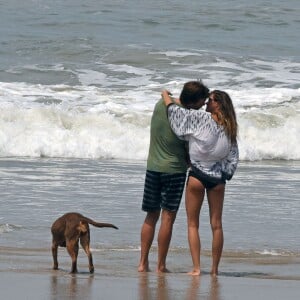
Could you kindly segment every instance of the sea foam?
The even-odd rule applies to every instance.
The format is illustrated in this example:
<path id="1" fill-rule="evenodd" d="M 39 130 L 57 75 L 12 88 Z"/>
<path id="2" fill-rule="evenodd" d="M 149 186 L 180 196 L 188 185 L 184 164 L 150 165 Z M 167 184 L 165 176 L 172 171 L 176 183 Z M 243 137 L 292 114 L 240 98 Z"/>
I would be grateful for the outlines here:
<path id="1" fill-rule="evenodd" d="M 32 84 L 21 82 L 0 83 L 0 157 L 12 156 L 80 158 L 107 158 L 145 160 L 148 152 L 151 115 L 156 101 L 160 98 L 160 91 L 165 88 L 170 89 L 175 97 L 179 95 L 184 81 L 177 79 L 160 84 L 149 78 L 154 75 L 144 68 L 128 68 L 124 66 L 114 69 L 112 65 L 107 65 L 108 69 L 120 70 L 129 72 L 134 77 L 125 79 L 119 74 L 112 83 L 108 75 L 88 70 L 79 70 L 78 75 L 83 85 L 72 86 L 67 84 L 53 85 Z M 258 160 L 269 159 L 300 160 L 299 118 L 300 94 L 300 89 L 286 86 L 284 82 L 271 87 L 259 87 L 248 82 L 248 77 L 238 86 L 230 86 L 230 69 L 239 66 L 229 63 L 222 62 L 223 70 L 218 78 L 219 87 L 214 80 L 207 79 L 211 90 L 218 88 L 226 90 L 232 98 L 236 110 L 239 127 L 239 133 L 238 138 L 241 160 Z M 96 83 L 101 81 L 102 85 L 98 87 Z M 277 64 L 276 68 L 280 69 L 281 64 Z M 136 76 L 141 76 L 139 83 Z M 271 79 L 266 74 L 266 79 Z M 243 71 L 245 77 L 247 72 Z"/>

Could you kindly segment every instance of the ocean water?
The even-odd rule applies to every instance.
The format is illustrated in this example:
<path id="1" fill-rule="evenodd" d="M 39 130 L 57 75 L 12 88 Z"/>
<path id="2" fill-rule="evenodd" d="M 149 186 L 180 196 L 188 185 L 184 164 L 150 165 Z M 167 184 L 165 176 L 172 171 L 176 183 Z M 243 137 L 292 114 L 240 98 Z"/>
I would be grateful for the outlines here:
<path id="1" fill-rule="evenodd" d="M 77 211 L 95 220 L 112 223 L 119 227 L 119 231 L 107 228 L 99 229 L 91 226 L 91 247 L 94 255 L 96 271 L 136 276 L 140 247 L 140 229 L 145 215 L 141 210 L 141 204 L 145 172 L 145 163 L 133 161 L 79 159 L 31 158 L 2 158 L 0 162 L 0 190 L 1 194 L 0 211 L 0 269 L 10 271 L 20 271 L 29 270 L 33 272 L 49 270 L 52 265 L 50 228 L 55 219 L 66 212 Z M 298 196 L 300 192 L 299 162 L 241 162 L 234 179 L 227 184 L 223 217 L 225 241 L 223 257 L 220 267 L 221 274 L 229 276 L 275 278 L 300 280 L 300 242 L 299 238 L 300 214 L 300 204 Z M 168 257 L 168 265 L 171 270 L 178 273 L 187 272 L 192 265 L 187 240 L 186 218 L 183 199 L 175 224 L 173 236 Z M 204 274 L 210 270 L 211 231 L 209 225 L 208 206 L 206 201 L 202 209 L 200 223 L 203 269 Z M 65 250 L 60 250 L 59 260 L 64 271 L 69 271 L 70 260 Z M 151 268 L 155 268 L 157 252 L 157 243 L 155 239 L 150 257 Z M 79 254 L 80 272 L 87 271 L 87 260 L 82 250 Z"/>
<path id="2" fill-rule="evenodd" d="M 299 116 L 300 78 L 299 74 L 300 66 L 298 34 L 300 30 L 300 1 L 238 1 L 210 1 L 206 4 L 195 1 L 112 1 L 92 1 L 32 0 L 24 2 L 13 0 L 0 3 L 0 157 L 43 157 L 146 160 L 149 141 L 149 123 L 154 104 L 160 97 L 161 89 L 168 88 L 175 96 L 179 94 L 184 82 L 201 78 L 210 89 L 224 89 L 231 95 L 236 109 L 239 123 L 239 141 L 242 160 L 255 160 L 272 159 L 300 160 Z"/>
<path id="3" fill-rule="evenodd" d="M 140 209 L 149 139 L 150 120 L 153 108 L 160 95 L 161 90 L 166 88 L 178 96 L 185 81 L 200 79 L 211 89 L 223 89 L 232 96 L 239 123 L 239 141 L 241 163 L 232 181 L 228 184 L 224 212 L 225 242 L 225 271 L 240 275 L 241 261 L 247 261 L 247 270 L 252 274 L 258 274 L 270 265 L 269 274 L 299 275 L 300 241 L 298 231 L 300 227 L 299 175 L 300 167 L 300 81 L 299 30 L 300 2 L 295 0 L 211 1 L 123 1 L 33 0 L 25 1 L 11 0 L 0 4 L 0 249 L 34 249 L 48 254 L 51 238 L 49 229 L 53 220 L 64 212 L 77 210 L 93 218 L 114 223 L 121 228 L 118 232 L 105 229 L 92 231 L 92 246 L 95 251 L 107 255 L 132 257 L 126 264 L 127 270 L 136 265 L 139 248 L 139 232 L 144 216 Z M 184 205 L 182 205 L 175 226 L 176 234 L 173 239 L 170 258 L 180 271 L 189 262 Z M 204 253 L 209 257 L 210 237 L 207 207 L 203 209 L 202 234 Z M 8 268 L 17 268 L 17 262 L 8 260 Z"/>

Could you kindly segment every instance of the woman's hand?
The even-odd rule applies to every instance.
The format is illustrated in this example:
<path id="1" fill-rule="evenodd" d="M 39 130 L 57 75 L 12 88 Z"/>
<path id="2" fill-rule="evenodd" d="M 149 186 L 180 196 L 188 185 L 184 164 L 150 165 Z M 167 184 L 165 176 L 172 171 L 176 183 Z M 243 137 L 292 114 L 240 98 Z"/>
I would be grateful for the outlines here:
<path id="1" fill-rule="evenodd" d="M 163 99 L 166 106 L 167 106 L 172 103 L 173 103 L 173 102 L 170 96 L 173 94 L 167 90 L 163 90 L 161 94 L 162 98 Z"/>

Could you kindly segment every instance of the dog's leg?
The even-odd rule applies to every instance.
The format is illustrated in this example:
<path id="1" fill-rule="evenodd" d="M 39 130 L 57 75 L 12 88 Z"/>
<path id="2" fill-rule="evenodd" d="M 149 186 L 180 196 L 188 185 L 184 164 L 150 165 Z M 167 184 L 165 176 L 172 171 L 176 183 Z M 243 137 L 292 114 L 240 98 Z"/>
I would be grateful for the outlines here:
<path id="1" fill-rule="evenodd" d="M 91 274 L 94 273 L 94 269 L 93 262 L 92 254 L 90 250 L 90 241 L 89 232 L 87 232 L 80 237 L 80 242 L 82 247 L 87 255 L 89 263 L 89 270 Z"/>
<path id="2" fill-rule="evenodd" d="M 68 240 L 66 243 L 66 247 L 69 254 L 71 258 L 72 262 L 71 273 L 77 273 L 77 260 L 79 247 L 78 244 L 78 240 Z"/>
<path id="3" fill-rule="evenodd" d="M 53 269 L 56 270 L 58 269 L 58 264 L 57 255 L 58 249 L 58 245 L 53 239 L 52 244 L 52 248 L 53 264 Z"/>

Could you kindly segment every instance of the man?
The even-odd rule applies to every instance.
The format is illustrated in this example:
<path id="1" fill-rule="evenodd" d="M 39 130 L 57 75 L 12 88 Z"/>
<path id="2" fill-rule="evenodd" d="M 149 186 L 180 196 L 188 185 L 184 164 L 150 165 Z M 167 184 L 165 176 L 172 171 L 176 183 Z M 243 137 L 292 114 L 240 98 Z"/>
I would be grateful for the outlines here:
<path id="1" fill-rule="evenodd" d="M 170 127 L 165 106 L 161 99 L 155 106 L 151 121 L 150 140 L 149 152 L 147 162 L 147 167 L 144 190 L 142 209 L 147 212 L 141 231 L 141 251 L 140 262 L 138 268 L 138 272 L 145 272 L 149 271 L 149 264 L 148 257 L 155 233 L 155 228 L 161 214 L 161 223 L 158 235 L 158 258 L 156 271 L 159 273 L 169 271 L 166 267 L 166 259 L 172 235 L 173 226 L 181 200 L 186 178 L 186 172 L 188 165 L 188 152 L 185 142 L 177 138 Z M 186 83 L 180 95 L 178 102 L 183 106 L 187 108 L 199 109 L 204 103 L 209 94 L 208 88 L 199 81 L 192 81 Z"/>

